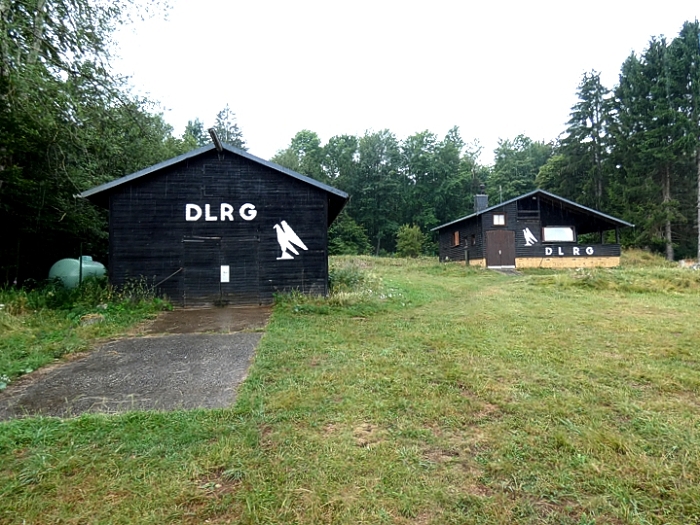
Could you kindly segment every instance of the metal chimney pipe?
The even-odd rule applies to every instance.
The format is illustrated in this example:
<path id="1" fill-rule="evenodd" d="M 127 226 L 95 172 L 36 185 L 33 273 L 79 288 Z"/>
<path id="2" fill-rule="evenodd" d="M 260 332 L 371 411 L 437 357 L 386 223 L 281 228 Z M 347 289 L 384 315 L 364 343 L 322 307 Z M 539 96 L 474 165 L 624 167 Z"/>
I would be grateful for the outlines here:
<path id="1" fill-rule="evenodd" d="M 215 128 L 209 128 L 208 131 L 211 137 L 216 149 L 219 153 L 223 151 L 223 146 L 216 132 Z"/>

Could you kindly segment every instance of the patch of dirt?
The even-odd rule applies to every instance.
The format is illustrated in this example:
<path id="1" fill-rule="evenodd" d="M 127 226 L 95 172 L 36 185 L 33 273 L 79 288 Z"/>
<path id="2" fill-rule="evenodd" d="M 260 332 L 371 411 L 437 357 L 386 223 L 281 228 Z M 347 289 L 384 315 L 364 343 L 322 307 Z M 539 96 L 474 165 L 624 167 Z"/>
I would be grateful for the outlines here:
<path id="1" fill-rule="evenodd" d="M 359 447 L 369 447 L 381 443 L 381 433 L 378 426 L 367 423 L 360 425 L 353 430 L 353 436 L 355 437 L 356 445 Z"/>
<path id="2" fill-rule="evenodd" d="M 240 479 L 237 479 L 237 473 L 220 468 L 215 470 L 197 481 L 198 489 L 205 495 L 209 497 L 218 498 L 225 494 L 235 493 L 241 484 Z"/>
<path id="3" fill-rule="evenodd" d="M 321 356 L 317 355 L 312 357 L 309 363 L 309 366 L 313 367 L 317 367 L 326 361 L 326 356 Z"/>
<path id="4" fill-rule="evenodd" d="M 479 409 L 471 415 L 475 422 L 480 422 L 485 419 L 497 419 L 501 416 L 500 411 L 500 407 L 482 399 L 478 395 L 472 391 L 470 387 L 462 383 L 458 383 L 458 387 L 460 390 L 460 395 L 469 399 Z"/>
<path id="5" fill-rule="evenodd" d="M 474 496 L 483 497 L 491 497 L 494 493 L 491 489 L 483 485 L 476 481 L 465 484 L 464 491 L 467 493 Z"/>
<path id="6" fill-rule="evenodd" d="M 448 462 L 453 461 L 460 456 L 459 451 L 453 450 L 434 449 L 427 451 L 423 456 L 430 461 L 436 463 L 444 463 Z"/>
<path id="7" fill-rule="evenodd" d="M 478 421 L 489 418 L 496 419 L 494 418 L 500 417 L 497 414 L 500 410 L 498 406 L 492 404 L 487 402 L 482 402 L 480 409 L 472 416 Z"/>
<path id="8" fill-rule="evenodd" d="M 503 275 L 512 276 L 519 276 L 523 274 L 519 271 L 513 268 L 490 268 L 488 269 L 492 271 Z"/>

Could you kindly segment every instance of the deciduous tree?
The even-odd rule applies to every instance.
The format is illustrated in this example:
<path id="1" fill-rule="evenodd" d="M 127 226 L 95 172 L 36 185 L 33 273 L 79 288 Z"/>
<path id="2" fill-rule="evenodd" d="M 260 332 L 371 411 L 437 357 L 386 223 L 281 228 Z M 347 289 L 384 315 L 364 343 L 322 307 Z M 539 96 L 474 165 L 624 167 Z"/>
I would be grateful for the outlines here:
<path id="1" fill-rule="evenodd" d="M 486 182 L 488 192 L 491 197 L 491 203 L 495 203 L 513 198 L 536 189 L 536 177 L 540 167 L 544 165 L 552 154 L 552 145 L 532 140 L 524 135 L 519 135 L 513 140 L 499 140 L 498 146 L 495 151 L 495 163 L 493 169 Z"/>
<path id="2" fill-rule="evenodd" d="M 0 182 L 0 247 L 0 283 L 21 282 L 28 277 L 41 278 L 46 276 L 51 263 L 62 257 L 79 255 L 81 243 L 85 251 L 105 251 L 106 228 L 104 214 L 73 196 L 89 187 L 160 161 L 181 149 L 182 143 L 171 138 L 170 129 L 145 101 L 132 97 L 123 83 L 111 76 L 108 68 L 111 33 L 133 14 L 144 13 L 138 5 L 129 1 L 97 2 L 86 0 L 0 0 Z"/>

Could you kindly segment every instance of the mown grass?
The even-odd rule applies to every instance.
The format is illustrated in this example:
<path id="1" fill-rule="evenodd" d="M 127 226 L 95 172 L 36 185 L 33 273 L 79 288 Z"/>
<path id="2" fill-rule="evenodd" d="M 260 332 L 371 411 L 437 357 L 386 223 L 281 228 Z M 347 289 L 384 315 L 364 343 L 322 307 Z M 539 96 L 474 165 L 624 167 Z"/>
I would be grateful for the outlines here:
<path id="1" fill-rule="evenodd" d="M 0 423 L 0 521 L 15 523 L 381 523 L 419 524 L 460 523 L 643 524 L 700 522 L 700 370 L 697 317 L 700 295 L 694 271 L 633 263 L 617 270 L 509 276 L 425 260 L 335 259 L 336 283 L 354 281 L 328 300 L 291 296 L 280 300 L 235 405 L 228 410 L 83 416 L 66 420 L 38 418 Z"/>

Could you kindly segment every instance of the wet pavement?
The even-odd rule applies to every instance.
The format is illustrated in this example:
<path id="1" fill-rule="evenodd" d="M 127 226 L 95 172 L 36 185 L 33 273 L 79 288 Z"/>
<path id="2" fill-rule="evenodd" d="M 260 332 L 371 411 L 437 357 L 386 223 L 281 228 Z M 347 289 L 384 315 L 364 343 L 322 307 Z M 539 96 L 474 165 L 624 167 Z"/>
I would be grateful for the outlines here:
<path id="1" fill-rule="evenodd" d="M 164 410 L 226 407 L 234 402 L 237 388 L 246 376 L 271 311 L 268 307 L 255 308 L 225 308 L 178 310 L 163 313 L 140 332 L 146 335 L 107 342 L 93 351 L 73 355 L 57 364 L 46 367 L 21 378 L 0 394 L 0 420 L 31 415 L 70 417 L 86 412 L 120 412 L 132 410 Z"/>

